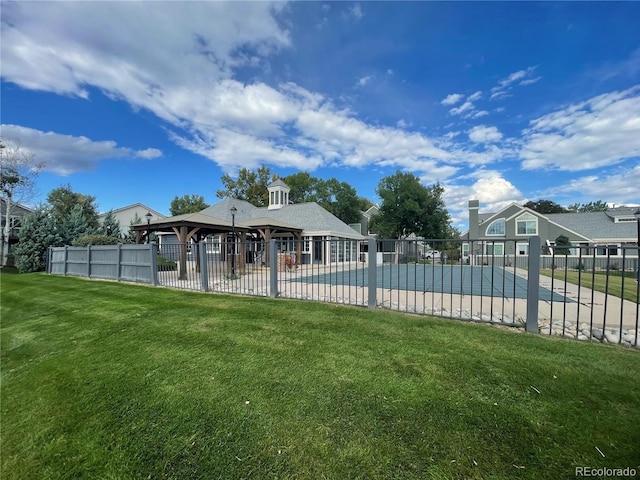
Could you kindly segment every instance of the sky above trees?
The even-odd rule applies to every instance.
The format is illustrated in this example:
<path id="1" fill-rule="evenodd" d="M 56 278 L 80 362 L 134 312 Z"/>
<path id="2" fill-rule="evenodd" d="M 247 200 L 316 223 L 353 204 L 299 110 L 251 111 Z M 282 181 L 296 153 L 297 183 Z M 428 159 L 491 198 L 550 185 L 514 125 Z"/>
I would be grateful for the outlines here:
<path id="1" fill-rule="evenodd" d="M 455 225 L 465 227 L 467 199 L 478 198 L 484 211 L 497 210 L 510 203 L 546 198 L 565 206 L 599 200 L 640 205 L 640 33 L 635 20 L 640 18 L 640 3 L 633 2 L 11 2 L 2 4 L 2 138 L 18 142 L 47 166 L 38 178 L 42 200 L 51 189 L 70 183 L 72 190 L 96 197 L 101 212 L 140 202 L 166 214 L 174 196 L 202 195 L 207 203 L 215 203 L 222 176 L 265 165 L 282 177 L 300 172 L 350 183 L 360 196 L 379 202 L 375 192 L 379 180 L 399 170 L 416 175 L 425 187 L 439 183 Z"/>

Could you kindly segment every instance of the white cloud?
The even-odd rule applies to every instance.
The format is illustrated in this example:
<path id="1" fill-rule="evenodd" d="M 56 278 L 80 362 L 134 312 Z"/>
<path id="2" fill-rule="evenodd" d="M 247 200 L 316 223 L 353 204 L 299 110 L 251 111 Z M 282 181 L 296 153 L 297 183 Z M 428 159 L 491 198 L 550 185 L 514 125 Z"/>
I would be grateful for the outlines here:
<path id="1" fill-rule="evenodd" d="M 471 95 L 467 97 L 467 101 L 473 102 L 478 100 L 482 97 L 482 93 L 481 91 L 477 91 Z"/>
<path id="2" fill-rule="evenodd" d="M 475 143 L 493 143 L 501 140 L 503 136 L 497 128 L 493 126 L 489 126 L 479 125 L 480 126 L 475 126 L 469 130 L 468 134 L 470 139 Z"/>
<path id="3" fill-rule="evenodd" d="M 357 84 L 357 86 L 363 87 L 363 86 L 367 85 L 372 78 L 371 76 L 365 76 L 358 79 Z"/>
<path id="4" fill-rule="evenodd" d="M 568 193 L 574 193 L 586 202 L 598 199 L 611 203 L 619 204 L 640 203 L 640 163 L 630 168 L 620 168 L 613 170 L 610 174 L 596 175 L 589 175 L 573 179 L 567 184 L 560 187 L 549 189 L 541 195 L 545 196 L 565 195 Z"/>
<path id="5" fill-rule="evenodd" d="M 449 113 L 453 115 L 459 115 L 465 112 L 469 112 L 469 111 L 474 109 L 474 106 L 472 102 L 466 101 L 466 102 L 459 106 L 460 107 L 455 107 L 449 110 Z"/>
<path id="6" fill-rule="evenodd" d="M 147 149 L 135 152 L 135 156 L 140 158 L 149 159 L 153 159 L 162 156 L 162 152 L 160 150 L 153 148 L 149 148 Z"/>
<path id="7" fill-rule="evenodd" d="M 472 185 L 461 185 L 445 184 L 445 193 L 443 197 L 455 223 L 467 229 L 468 215 L 468 199 L 479 199 L 481 212 L 496 212 L 513 203 L 524 203 L 523 193 L 497 171 L 480 169 L 471 174 L 476 180 Z"/>
<path id="8" fill-rule="evenodd" d="M 356 3 L 350 10 L 351 15 L 356 19 L 359 20 L 363 17 L 363 13 L 361 7 L 359 3 Z"/>
<path id="9" fill-rule="evenodd" d="M 457 94 L 450 94 L 445 97 L 440 103 L 447 106 L 453 105 L 457 103 L 463 99 L 464 95 L 455 93 Z"/>
<path id="10" fill-rule="evenodd" d="M 523 145 L 520 153 L 523 169 L 553 169 L 569 171 L 578 171 L 613 165 L 628 159 L 640 157 L 640 85 L 626 90 L 607 93 L 577 104 L 570 105 L 561 110 L 543 116 L 530 122 L 530 128 L 523 132 Z"/>
<path id="11" fill-rule="evenodd" d="M 190 84 L 203 88 L 213 80 L 229 77 L 233 68 L 243 65 L 253 56 L 264 57 L 274 50 L 289 46 L 289 34 L 278 26 L 274 15 L 283 5 L 263 2 L 167 2 L 159 9 L 146 2 L 47 2 L 38 4 L 17 2 L 3 5 L 3 37 L 2 41 L 3 77 L 24 87 L 86 97 L 85 85 L 93 85 L 118 96 L 131 99 L 146 107 L 143 97 L 180 85 L 185 74 L 190 76 Z M 238 50 L 256 55 L 237 55 Z"/>
<path id="12" fill-rule="evenodd" d="M 499 82 L 497 86 L 492 88 L 490 99 L 493 100 L 510 97 L 511 96 L 508 92 L 517 81 L 519 85 L 524 86 L 538 82 L 543 77 L 539 76 L 535 78 L 531 77 L 537 68 L 536 66 L 532 66 L 525 69 L 514 72 Z"/>
<path id="13" fill-rule="evenodd" d="M 534 78 L 524 80 L 519 83 L 519 85 L 524 85 L 522 86 L 533 84 L 538 82 L 538 81 L 543 77 L 539 76 Z"/>
<path id="14" fill-rule="evenodd" d="M 474 111 L 470 116 L 470 118 L 475 119 L 488 115 L 489 115 L 489 112 L 485 110 Z"/>
<path id="15" fill-rule="evenodd" d="M 26 150 L 34 154 L 37 162 L 43 162 L 45 171 L 49 171 L 62 175 L 68 175 L 75 172 L 93 170 L 100 161 L 111 159 L 136 157 L 149 159 L 161 156 L 162 152 L 153 148 L 137 151 L 124 147 L 118 147 L 116 141 L 95 141 L 83 136 L 74 136 L 42 131 L 17 125 L 7 125 L 3 124 L 1 130 L 2 137 L 16 143 Z"/>

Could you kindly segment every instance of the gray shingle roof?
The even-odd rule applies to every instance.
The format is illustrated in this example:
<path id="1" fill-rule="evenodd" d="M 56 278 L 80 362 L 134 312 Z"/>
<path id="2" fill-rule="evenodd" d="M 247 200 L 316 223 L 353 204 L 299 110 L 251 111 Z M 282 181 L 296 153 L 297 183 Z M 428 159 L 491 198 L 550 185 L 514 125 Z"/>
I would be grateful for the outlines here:
<path id="1" fill-rule="evenodd" d="M 570 213 L 547 214 L 545 215 L 549 220 L 578 233 L 593 240 L 601 240 L 636 239 L 637 235 L 637 227 L 636 222 L 614 222 L 610 211 L 606 212 Z"/>
<path id="2" fill-rule="evenodd" d="M 203 210 L 200 213 L 225 220 L 231 221 L 231 207 L 235 206 L 237 210 L 235 217 L 236 222 L 240 223 L 261 218 L 267 218 L 272 219 L 280 224 L 287 224 L 303 229 L 303 235 L 323 234 L 356 239 L 366 238 L 316 203 L 312 202 L 286 205 L 281 208 L 270 210 L 266 207 L 257 207 L 245 201 L 227 198 L 218 203 Z"/>

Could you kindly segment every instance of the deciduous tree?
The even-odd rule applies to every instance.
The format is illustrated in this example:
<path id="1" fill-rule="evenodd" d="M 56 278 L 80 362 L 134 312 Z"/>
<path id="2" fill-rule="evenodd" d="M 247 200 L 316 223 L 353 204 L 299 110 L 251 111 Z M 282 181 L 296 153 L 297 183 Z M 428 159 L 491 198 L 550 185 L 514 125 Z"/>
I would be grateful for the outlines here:
<path id="1" fill-rule="evenodd" d="M 35 155 L 28 151 L 23 149 L 17 143 L 0 140 L 0 192 L 5 205 L 3 222 L 2 237 L 0 248 L 1 264 L 6 266 L 9 246 L 9 239 L 11 231 L 11 220 L 17 203 L 27 203 L 32 199 L 35 192 L 35 179 L 45 164 L 35 162 Z"/>
<path id="2" fill-rule="evenodd" d="M 90 229 L 97 230 L 99 225 L 98 216 L 98 209 L 96 203 L 96 197 L 72 191 L 71 187 L 68 183 L 67 185 L 52 190 L 47 196 L 47 200 L 51 208 L 51 212 L 55 220 L 61 224 L 68 220 L 73 209 L 78 207 L 81 214 Z"/>
<path id="3" fill-rule="evenodd" d="M 607 203 L 601 200 L 597 200 L 599 201 L 585 203 L 581 204 L 582 203 L 576 203 L 569 206 L 568 209 L 569 211 L 579 213 L 594 212 L 607 211 L 608 207 Z"/>
<path id="4" fill-rule="evenodd" d="M 246 201 L 258 207 L 267 206 L 269 200 L 267 186 L 278 177 L 275 175 L 271 175 L 270 169 L 263 165 L 258 168 L 255 172 L 246 168 L 241 168 L 235 181 L 229 174 L 224 174 L 221 178 L 224 188 L 217 191 L 216 194 L 218 198 L 233 198 Z"/>
<path id="5" fill-rule="evenodd" d="M 444 190 L 439 184 L 428 187 L 423 186 L 415 175 L 398 171 L 393 175 L 380 179 L 376 192 L 382 201 L 379 213 L 372 218 L 370 229 L 387 238 L 404 238 L 412 234 L 428 239 L 443 239 L 450 230 L 450 217 L 442 198 Z"/>
<path id="6" fill-rule="evenodd" d="M 209 207 L 209 206 L 205 201 L 203 196 L 199 195 L 190 195 L 186 194 L 181 197 L 176 196 L 172 201 L 170 205 L 170 214 L 173 216 L 199 212 Z"/>
<path id="7" fill-rule="evenodd" d="M 537 201 L 530 201 L 524 204 L 524 206 L 530 209 L 542 214 L 557 213 L 566 213 L 569 211 L 557 203 L 550 200 L 546 200 L 542 199 Z"/>

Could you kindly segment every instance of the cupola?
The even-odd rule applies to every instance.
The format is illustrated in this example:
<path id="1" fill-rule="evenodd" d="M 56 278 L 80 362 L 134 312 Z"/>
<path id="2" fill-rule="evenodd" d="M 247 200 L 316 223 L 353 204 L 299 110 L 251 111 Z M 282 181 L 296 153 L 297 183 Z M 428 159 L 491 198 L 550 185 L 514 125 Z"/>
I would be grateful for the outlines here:
<path id="1" fill-rule="evenodd" d="M 290 187 L 285 184 L 281 179 L 277 179 L 269 185 L 267 187 L 269 194 L 269 201 L 268 210 L 280 209 L 289 203 L 289 197 Z"/>

